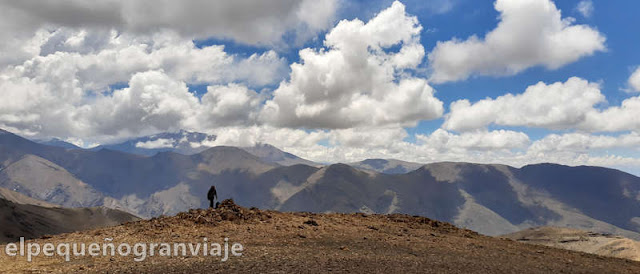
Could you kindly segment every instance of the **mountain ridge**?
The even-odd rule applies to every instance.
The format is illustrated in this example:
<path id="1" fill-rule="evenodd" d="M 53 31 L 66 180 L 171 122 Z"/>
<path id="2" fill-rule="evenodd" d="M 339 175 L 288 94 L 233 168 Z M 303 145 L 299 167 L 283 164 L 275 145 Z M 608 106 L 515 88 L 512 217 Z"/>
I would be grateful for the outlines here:
<path id="1" fill-rule="evenodd" d="M 0 138 L 0 161 L 3 169 L 28 155 L 34 155 L 54 164 L 78 180 L 86 184 L 108 199 L 102 199 L 102 204 L 124 210 L 146 218 L 170 214 L 208 205 L 205 195 L 211 185 L 216 185 L 220 199 L 232 198 L 240 203 L 261 208 L 288 211 L 385 213 L 402 213 L 425 216 L 449 222 L 489 235 L 500 235 L 531 227 L 548 225 L 579 228 L 594 231 L 619 234 L 632 239 L 640 239 L 640 202 L 640 178 L 614 169 L 585 167 L 572 167 L 550 164 L 529 165 L 519 168 L 504 165 L 446 162 L 426 164 L 410 172 L 391 174 L 356 168 L 347 164 L 338 164 L 316 167 L 299 164 L 287 166 L 267 161 L 240 148 L 223 146 L 211 148 L 190 156 L 172 152 L 161 152 L 149 157 L 105 149 L 97 151 L 83 150 L 69 150 L 41 145 L 14 135 L 2 134 Z M 39 193 L 22 192 L 27 196 L 44 197 Z"/>

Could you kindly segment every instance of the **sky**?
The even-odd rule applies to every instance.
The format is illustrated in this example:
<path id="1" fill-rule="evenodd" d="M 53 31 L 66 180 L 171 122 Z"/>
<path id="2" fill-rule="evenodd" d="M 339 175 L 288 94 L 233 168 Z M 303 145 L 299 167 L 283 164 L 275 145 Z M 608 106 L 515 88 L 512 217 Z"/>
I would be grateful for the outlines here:
<path id="1" fill-rule="evenodd" d="M 543 162 L 614 167 L 640 176 L 640 46 L 638 1 L 559 0 L 404 0 L 294 0 L 182 1 L 106 0 L 0 1 L 0 128 L 34 139 L 58 138 L 85 147 L 118 142 L 129 138 L 182 129 L 217 135 L 216 141 L 202 145 L 250 146 L 259 143 L 268 143 L 305 158 L 321 162 L 351 162 L 371 158 L 390 158 L 423 163 L 446 161 L 508 164 L 516 167 Z"/>

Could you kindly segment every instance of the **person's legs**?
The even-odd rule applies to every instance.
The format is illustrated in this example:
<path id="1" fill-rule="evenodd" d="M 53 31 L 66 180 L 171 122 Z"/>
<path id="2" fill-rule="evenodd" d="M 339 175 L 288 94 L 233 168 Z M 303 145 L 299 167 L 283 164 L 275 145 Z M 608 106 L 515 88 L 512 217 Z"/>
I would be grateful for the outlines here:
<path id="1" fill-rule="evenodd" d="M 212 198 L 210 201 L 209 199 L 210 203 L 210 208 L 213 208 L 214 207 L 213 200 Z"/>

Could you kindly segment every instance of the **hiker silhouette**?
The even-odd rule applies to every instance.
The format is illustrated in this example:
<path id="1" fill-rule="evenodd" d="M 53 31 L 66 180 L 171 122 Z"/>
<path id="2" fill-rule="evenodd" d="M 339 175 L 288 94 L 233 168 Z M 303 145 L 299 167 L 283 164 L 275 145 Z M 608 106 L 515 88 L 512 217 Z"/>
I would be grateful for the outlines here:
<path id="1" fill-rule="evenodd" d="M 210 208 L 214 208 L 214 200 L 217 199 L 217 192 L 215 186 L 211 186 L 207 194 L 207 197 L 210 203 Z"/>

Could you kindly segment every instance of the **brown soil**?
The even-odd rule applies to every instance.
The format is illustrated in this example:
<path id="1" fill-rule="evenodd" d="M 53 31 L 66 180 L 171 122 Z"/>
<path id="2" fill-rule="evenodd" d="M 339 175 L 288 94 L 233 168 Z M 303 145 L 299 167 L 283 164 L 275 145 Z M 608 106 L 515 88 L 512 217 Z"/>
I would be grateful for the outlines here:
<path id="1" fill-rule="evenodd" d="M 29 272 L 36 273 L 49 272 L 66 273 L 73 272 L 180 273 L 235 273 L 316 273 L 320 272 L 379 273 L 563 273 L 640 273 L 640 263 L 628 260 L 604 257 L 578 252 L 520 243 L 511 240 L 482 236 L 472 231 L 457 228 L 450 224 L 421 217 L 397 215 L 283 213 L 238 207 L 227 199 L 218 210 L 194 210 L 171 217 L 165 217 L 129 223 L 115 227 L 59 235 L 32 241 L 40 243 L 103 243 L 105 238 L 113 238 L 116 245 L 123 242 L 133 244 L 138 242 L 199 243 L 206 237 L 211 242 L 223 242 L 223 238 L 229 238 L 229 242 L 240 242 L 244 247 L 243 256 L 230 258 L 225 262 L 221 262 L 220 257 L 151 257 L 142 262 L 135 262 L 132 257 L 94 257 L 74 258 L 68 263 L 58 257 L 49 258 L 39 257 L 29 264 L 23 257 L 9 257 L 3 254 L 5 246 L 1 246 L 0 272 Z"/>

